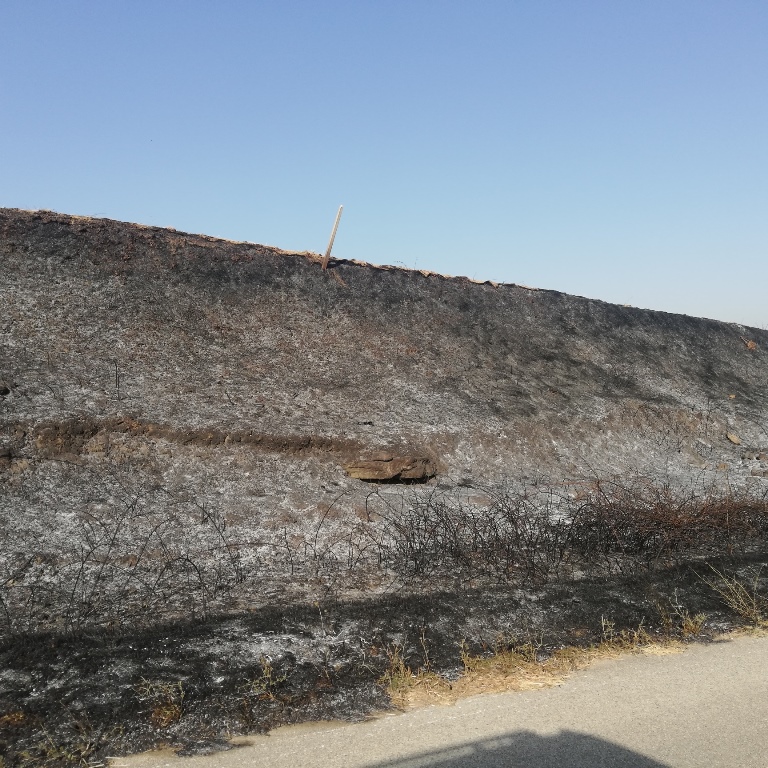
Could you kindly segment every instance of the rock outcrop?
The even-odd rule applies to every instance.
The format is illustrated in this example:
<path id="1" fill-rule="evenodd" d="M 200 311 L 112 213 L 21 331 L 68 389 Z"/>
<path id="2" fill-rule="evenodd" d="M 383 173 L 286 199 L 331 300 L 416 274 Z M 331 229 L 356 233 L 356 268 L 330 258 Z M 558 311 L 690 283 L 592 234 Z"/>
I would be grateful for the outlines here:
<path id="1" fill-rule="evenodd" d="M 370 482 L 396 482 L 401 481 L 424 482 L 435 476 L 435 467 L 428 457 L 396 456 L 386 453 L 380 453 L 368 459 L 363 459 L 343 465 L 349 477 Z"/>

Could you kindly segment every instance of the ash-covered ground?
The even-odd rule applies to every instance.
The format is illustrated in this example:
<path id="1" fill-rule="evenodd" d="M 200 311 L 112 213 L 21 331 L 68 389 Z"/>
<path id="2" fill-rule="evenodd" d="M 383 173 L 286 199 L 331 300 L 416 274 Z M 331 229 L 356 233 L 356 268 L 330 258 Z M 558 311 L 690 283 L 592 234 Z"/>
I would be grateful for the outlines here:
<path id="1" fill-rule="evenodd" d="M 641 627 L 660 638 L 680 636 L 686 615 L 707 614 L 702 640 L 739 623 L 700 578 L 707 568 L 703 563 L 630 577 L 616 577 L 518 590 L 502 587 L 431 594 L 428 598 L 391 595 L 372 600 L 277 607 L 196 621 L 159 624 L 142 630 L 86 631 L 67 635 L 33 634 L 6 639 L 0 648 L 0 702 L 5 710 L 0 732 L 6 765 L 98 765 L 108 756 L 169 744 L 184 754 L 201 754 L 229 748 L 228 739 L 234 735 L 264 731 L 281 724 L 321 719 L 361 719 L 392 707 L 380 679 L 390 667 L 394 649 L 415 670 L 425 666 L 452 679 L 461 672 L 461 652 L 485 653 L 502 641 L 534 644 L 540 658 L 565 645 L 586 646 L 604 639 L 606 621 L 614 632 Z M 714 563 L 752 582 L 768 559 L 762 555 Z M 763 576 L 758 589 L 766 591 L 768 580 Z"/>
<path id="2" fill-rule="evenodd" d="M 768 332 L 719 322 L 612 305 L 553 292 L 338 260 L 323 272 L 316 256 L 119 222 L 0 209 L 0 592 L 0 734 L 8 765 L 98 761 L 105 753 L 163 742 L 206 748 L 228 735 L 299 719 L 362 715 L 388 704 L 378 680 L 396 646 L 420 664 L 428 642 L 431 665 L 451 673 L 462 639 L 480 650 L 497 635 L 544 638 L 541 645 L 594 640 L 604 617 L 626 627 L 684 611 L 708 613 L 712 627 L 729 619 L 700 575 L 710 565 L 749 577 L 766 557 L 768 469 Z"/>

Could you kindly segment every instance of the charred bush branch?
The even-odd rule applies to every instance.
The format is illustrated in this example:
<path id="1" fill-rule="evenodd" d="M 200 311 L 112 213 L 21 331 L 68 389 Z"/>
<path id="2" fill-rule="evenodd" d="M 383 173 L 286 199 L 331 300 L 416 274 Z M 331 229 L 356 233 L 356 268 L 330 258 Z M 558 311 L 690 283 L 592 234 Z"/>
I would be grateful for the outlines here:
<path id="1" fill-rule="evenodd" d="M 765 492 L 716 493 L 702 488 L 679 492 L 639 476 L 631 480 L 600 480 L 569 487 L 541 483 L 485 489 L 482 500 L 456 489 L 449 491 L 428 487 L 370 492 L 362 518 L 348 514 L 343 493 L 325 506 L 309 533 L 284 525 L 257 538 L 235 538 L 224 513 L 206 503 L 162 490 L 143 494 L 125 494 L 122 503 L 91 502 L 72 519 L 65 517 L 59 528 L 46 531 L 22 528 L 0 542 L 0 621 L 3 635 L 42 630 L 76 632 L 90 626 L 117 627 L 225 612 L 235 606 L 263 604 L 264 593 L 294 598 L 351 594 L 363 584 L 373 593 L 398 587 L 422 593 L 469 584 L 505 584 L 522 586 L 655 569 L 711 557 L 740 556 L 764 548 L 768 540 L 768 500 Z M 108 497 L 108 489 L 95 487 L 92 498 Z"/>

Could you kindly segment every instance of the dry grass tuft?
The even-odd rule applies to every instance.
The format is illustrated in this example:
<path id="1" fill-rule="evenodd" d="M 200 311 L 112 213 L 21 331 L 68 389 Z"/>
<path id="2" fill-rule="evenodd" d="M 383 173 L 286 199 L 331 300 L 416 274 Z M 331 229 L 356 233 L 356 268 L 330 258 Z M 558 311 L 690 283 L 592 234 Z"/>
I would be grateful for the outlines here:
<path id="1" fill-rule="evenodd" d="M 276 697 L 276 692 L 279 686 L 288 679 L 288 674 L 277 674 L 272 664 L 271 659 L 264 655 L 260 657 L 261 670 L 258 675 L 254 676 L 244 687 L 243 692 L 250 696 L 254 696 L 262 700 L 268 699 L 273 701 Z"/>
<path id="2" fill-rule="evenodd" d="M 500 636 L 489 655 L 473 655 L 463 640 L 461 647 L 461 659 L 464 669 L 459 678 L 451 682 L 429 669 L 428 664 L 414 671 L 406 664 L 401 646 L 393 647 L 389 652 L 390 667 L 380 680 L 387 688 L 393 703 L 400 708 L 410 708 L 427 704 L 451 704 L 462 698 L 480 694 L 532 690 L 560 685 L 572 672 L 586 668 L 599 659 L 616 658 L 631 653 L 673 653 L 682 649 L 683 645 L 669 633 L 657 638 L 648 633 L 642 623 L 635 629 L 616 630 L 614 622 L 602 618 L 602 638 L 600 643 L 586 647 L 566 646 L 546 655 L 542 653 L 542 645 L 529 640 L 522 643 Z M 685 639 L 701 632 L 705 619 L 703 615 L 690 616 L 686 611 L 680 622 L 679 632 Z"/>
<path id="3" fill-rule="evenodd" d="M 425 666 L 414 672 L 404 659 L 402 647 L 394 645 L 388 650 L 389 666 L 378 682 L 386 686 L 393 704 L 398 707 L 405 708 L 430 703 L 450 703 L 455 699 L 451 695 L 452 687 L 451 683 Z"/>
<path id="4" fill-rule="evenodd" d="M 28 721 L 28 716 L 23 711 L 13 711 L 1 716 L 0 717 L 0 727 L 18 727 L 23 725 Z"/>
<path id="5" fill-rule="evenodd" d="M 133 688 L 141 701 L 148 701 L 151 705 L 150 720 L 157 728 L 166 728 L 178 722 L 182 717 L 184 710 L 185 689 L 182 682 L 151 681 L 144 678 Z"/>
<path id="6" fill-rule="evenodd" d="M 728 576 L 710 564 L 709 569 L 714 573 L 714 578 L 699 577 L 718 594 L 726 605 L 739 616 L 753 626 L 758 627 L 768 626 L 768 598 L 759 594 L 758 589 L 759 581 L 762 568 L 758 569 L 751 584 L 746 584 L 735 576 Z"/>

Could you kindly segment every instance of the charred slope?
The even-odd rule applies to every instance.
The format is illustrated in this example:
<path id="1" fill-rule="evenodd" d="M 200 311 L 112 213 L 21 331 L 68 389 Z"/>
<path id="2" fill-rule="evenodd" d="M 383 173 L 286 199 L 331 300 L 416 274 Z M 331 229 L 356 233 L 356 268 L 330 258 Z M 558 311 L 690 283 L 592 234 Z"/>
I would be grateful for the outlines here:
<path id="1" fill-rule="evenodd" d="M 745 546 L 765 528 L 760 517 L 768 477 L 768 333 L 715 321 L 622 307 L 554 292 L 337 260 L 324 272 L 314 255 L 130 224 L 40 212 L 1 210 L 0 215 L 0 333 L 0 493 L 2 626 L 8 631 L 71 629 L 245 608 L 278 600 L 375 593 L 396 584 L 413 589 L 441 588 L 480 564 L 490 580 L 550 580 L 592 565 L 566 553 L 577 535 L 607 548 L 603 565 L 611 569 L 634 546 L 639 560 L 659 562 L 695 545 Z M 653 530 L 653 510 L 678 505 L 677 529 Z M 605 514 L 621 514 L 624 528 L 604 539 Z M 571 528 L 551 528 L 549 519 L 568 520 Z M 586 522 L 585 507 L 604 517 Z"/>
<path id="2" fill-rule="evenodd" d="M 39 212 L 0 210 L 0 746 L 8 765 L 63 765 L 161 742 L 208 750 L 226 735 L 296 720 L 361 714 L 384 704 L 377 680 L 393 643 L 415 669 L 427 648 L 440 669 L 456 667 L 462 637 L 479 650 L 500 633 L 546 635 L 554 645 L 584 640 L 583 627 L 637 627 L 657 610 L 661 624 L 718 606 L 711 592 L 686 565 L 694 557 L 712 558 L 719 568 L 761 567 L 768 538 L 768 333 L 713 321 L 623 307 L 552 292 L 338 260 L 324 273 L 316 256 L 143 226 Z"/>
<path id="3" fill-rule="evenodd" d="M 628 466 L 682 473 L 727 464 L 732 473 L 749 475 L 757 466 L 742 466 L 742 453 L 768 449 L 768 333 L 715 321 L 612 305 L 554 292 L 336 260 L 324 273 L 313 256 L 142 226 L 38 212 L 3 210 L 0 214 L 3 306 L 1 375 L 4 380 L 2 414 L 5 443 L 18 458 L 51 457 L 53 448 L 38 430 L 82 419 L 102 421 L 107 437 L 116 416 L 158 425 L 167 431 L 166 442 L 184 445 L 183 430 L 212 431 L 216 446 L 234 431 L 271 436 L 263 452 L 280 453 L 278 436 L 289 446 L 302 441 L 322 460 L 323 472 L 345 483 L 340 459 L 360 459 L 366 451 L 412 452 L 430 456 L 447 482 L 466 477 L 487 481 L 540 469 L 562 477 L 626 470 Z M 312 493 L 299 479 L 306 472 L 295 470 L 296 492 Z M 81 456 L 86 443 L 74 449 L 61 452 Z M 740 448 L 727 439 L 728 433 L 739 437 Z"/>

